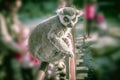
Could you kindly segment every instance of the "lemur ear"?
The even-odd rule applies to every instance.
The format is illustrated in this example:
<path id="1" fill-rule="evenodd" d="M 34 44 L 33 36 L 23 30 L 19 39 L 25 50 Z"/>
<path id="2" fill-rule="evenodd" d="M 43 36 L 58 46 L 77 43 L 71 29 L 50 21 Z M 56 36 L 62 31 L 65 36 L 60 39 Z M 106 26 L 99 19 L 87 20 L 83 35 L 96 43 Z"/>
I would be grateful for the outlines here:
<path id="1" fill-rule="evenodd" d="M 76 10 L 77 14 L 76 12 L 77 17 L 80 17 L 84 15 L 84 14 L 83 10 Z"/>
<path id="2" fill-rule="evenodd" d="M 62 15 L 63 13 L 63 8 L 58 9 L 56 11 L 57 15 Z"/>

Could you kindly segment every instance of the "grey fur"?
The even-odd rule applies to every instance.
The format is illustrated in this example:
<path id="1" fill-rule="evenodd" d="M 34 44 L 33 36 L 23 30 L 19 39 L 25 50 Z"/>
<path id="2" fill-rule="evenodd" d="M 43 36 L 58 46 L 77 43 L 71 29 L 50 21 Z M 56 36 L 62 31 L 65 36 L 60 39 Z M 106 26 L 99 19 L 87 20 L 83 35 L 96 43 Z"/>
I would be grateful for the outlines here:
<path id="1" fill-rule="evenodd" d="M 53 62 L 61 59 L 66 55 L 74 56 L 73 49 L 74 45 L 73 47 L 73 38 L 71 32 L 72 27 L 70 28 L 67 27 L 69 26 L 65 26 L 61 23 L 59 17 L 61 16 L 56 15 L 42 22 L 36 27 L 34 29 L 31 33 L 29 39 L 29 48 L 30 52 L 34 55 L 33 56 L 38 58 L 39 60 L 49 62 Z"/>

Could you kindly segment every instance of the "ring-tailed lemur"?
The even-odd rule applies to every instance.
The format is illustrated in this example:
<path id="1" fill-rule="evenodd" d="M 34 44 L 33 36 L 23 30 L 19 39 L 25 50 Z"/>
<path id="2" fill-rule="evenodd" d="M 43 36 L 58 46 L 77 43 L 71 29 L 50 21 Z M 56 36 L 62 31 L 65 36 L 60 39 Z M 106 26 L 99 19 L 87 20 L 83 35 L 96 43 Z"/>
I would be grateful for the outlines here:
<path id="1" fill-rule="evenodd" d="M 65 55 L 74 56 L 73 47 L 74 47 L 73 44 L 73 37 L 71 31 L 73 27 L 74 27 L 78 20 L 78 16 L 79 18 L 83 13 L 83 12 L 78 10 L 74 8 L 68 7 L 63 8 L 59 9 L 56 11 L 57 15 L 53 16 L 42 22 L 35 28 L 33 30 L 31 33 L 31 34 L 29 38 L 29 49 L 33 55 L 34 56 L 38 58 L 39 60 L 48 62 L 52 62 L 57 61 L 63 58 Z"/>

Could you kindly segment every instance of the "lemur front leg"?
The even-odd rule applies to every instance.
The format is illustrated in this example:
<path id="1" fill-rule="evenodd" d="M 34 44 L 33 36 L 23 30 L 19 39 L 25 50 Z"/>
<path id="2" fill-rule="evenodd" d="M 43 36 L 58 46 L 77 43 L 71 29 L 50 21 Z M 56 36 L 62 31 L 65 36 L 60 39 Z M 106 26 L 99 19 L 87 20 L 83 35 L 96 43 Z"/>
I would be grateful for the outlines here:
<path id="1" fill-rule="evenodd" d="M 55 49 L 57 49 L 63 53 L 64 53 L 70 56 L 70 57 L 74 57 L 74 54 L 72 49 L 70 49 L 68 45 L 65 41 L 63 37 L 65 35 L 59 35 L 54 32 L 56 31 L 50 31 L 48 34 L 48 38 L 52 44 L 53 45 L 57 48 Z M 67 39 L 67 41 L 68 41 L 68 40 Z"/>

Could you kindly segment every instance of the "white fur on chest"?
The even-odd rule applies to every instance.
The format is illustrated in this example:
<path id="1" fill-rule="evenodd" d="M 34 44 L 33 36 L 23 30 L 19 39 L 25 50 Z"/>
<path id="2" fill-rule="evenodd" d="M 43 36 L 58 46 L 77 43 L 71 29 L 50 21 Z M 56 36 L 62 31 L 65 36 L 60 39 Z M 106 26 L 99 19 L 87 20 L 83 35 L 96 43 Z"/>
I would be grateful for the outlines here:
<path id="1" fill-rule="evenodd" d="M 68 48 L 71 50 L 73 50 L 73 43 L 72 39 L 71 28 L 67 28 L 67 29 L 63 36 L 61 36 L 61 38 L 65 38 L 68 42 L 68 46 L 69 44 Z M 70 39 L 70 37 L 71 37 L 71 38 Z"/>
<path id="2" fill-rule="evenodd" d="M 53 45 L 54 43 L 55 45 L 53 46 L 57 47 L 61 45 L 61 47 L 62 47 L 63 47 L 64 48 L 64 52 L 62 49 L 62 48 L 60 49 L 62 50 L 59 50 L 66 53 L 67 52 L 73 52 L 73 38 L 71 32 L 72 28 L 67 28 L 64 30 L 65 29 L 61 29 L 61 30 L 57 32 L 56 29 L 57 31 L 56 27 L 52 27 L 48 34 L 48 38 Z M 57 44 L 55 44 L 52 40 L 50 40 L 50 36 L 57 39 L 53 39 L 56 40 L 55 42 L 60 42 Z M 59 41 L 57 41 L 57 40 L 58 40 Z"/>

